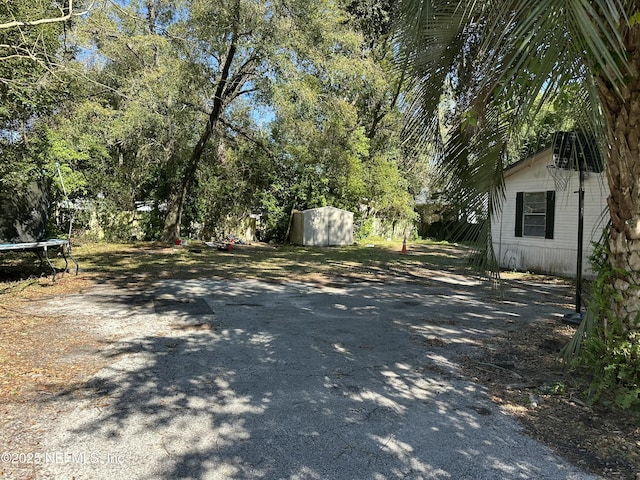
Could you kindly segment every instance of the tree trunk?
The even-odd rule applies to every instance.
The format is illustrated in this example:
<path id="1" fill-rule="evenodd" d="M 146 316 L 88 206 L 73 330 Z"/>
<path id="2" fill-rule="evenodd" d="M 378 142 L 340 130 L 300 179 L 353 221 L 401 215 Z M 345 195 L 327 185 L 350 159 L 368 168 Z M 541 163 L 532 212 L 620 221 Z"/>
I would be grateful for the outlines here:
<path id="1" fill-rule="evenodd" d="M 607 176 L 610 193 L 608 204 L 611 218 L 610 231 L 610 265 L 620 273 L 612 280 L 614 289 L 620 295 L 610 300 L 612 310 L 623 325 L 632 330 L 640 330 L 640 82 L 636 81 L 640 68 L 640 26 L 636 25 L 622 32 L 633 70 L 629 80 L 620 93 L 616 93 L 610 84 L 602 78 L 597 79 L 599 89 L 607 121 L 607 138 L 609 146 Z"/>
<path id="2" fill-rule="evenodd" d="M 224 106 L 229 95 L 235 93 L 234 88 L 227 90 L 232 65 L 236 52 L 237 34 L 234 30 L 229 46 L 219 77 L 214 97 L 212 110 L 208 117 L 205 128 L 194 148 L 183 172 L 181 181 L 177 182 L 171 190 L 168 200 L 167 212 L 163 232 L 163 240 L 173 242 L 180 237 L 182 215 L 185 201 L 194 182 L 198 167 L 206 146 L 223 111 Z M 239 16 L 239 2 L 236 2 L 238 14 Z"/>
<path id="3" fill-rule="evenodd" d="M 185 201 L 194 182 L 199 163 L 207 143 L 211 136 L 217 117 L 213 118 L 210 117 L 206 127 L 191 155 L 182 176 L 182 180 L 177 189 L 173 190 L 170 195 L 168 200 L 167 213 L 163 233 L 164 240 L 174 243 L 176 239 L 180 238 L 182 216 Z"/>
<path id="4" fill-rule="evenodd" d="M 175 241 L 175 239 L 180 238 L 181 211 L 177 207 L 180 203 L 178 197 L 178 190 L 173 180 L 177 175 L 179 164 L 177 156 L 176 158 L 175 143 L 175 138 L 173 138 L 173 130 L 169 122 L 169 131 L 168 142 L 165 148 L 166 164 L 164 171 L 164 176 L 167 183 L 166 187 L 167 211 L 165 217 L 163 236 L 167 241 Z"/>
<path id="5" fill-rule="evenodd" d="M 180 238 L 181 230 L 181 219 L 183 206 L 177 191 L 172 191 L 167 200 L 167 211 L 165 217 L 163 232 L 163 240 L 173 243 L 176 239 Z"/>

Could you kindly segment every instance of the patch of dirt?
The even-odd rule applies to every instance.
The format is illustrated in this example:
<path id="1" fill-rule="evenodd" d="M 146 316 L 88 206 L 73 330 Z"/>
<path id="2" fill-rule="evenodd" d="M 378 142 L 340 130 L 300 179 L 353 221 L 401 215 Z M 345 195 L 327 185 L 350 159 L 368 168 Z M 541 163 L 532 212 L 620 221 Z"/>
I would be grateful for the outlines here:
<path id="1" fill-rule="evenodd" d="M 638 415 L 627 411 L 613 411 L 597 405 L 590 404 L 586 399 L 587 382 L 567 369 L 563 363 L 560 350 L 573 336 L 575 328 L 556 319 L 548 319 L 528 324 L 515 324 L 500 337 L 494 337 L 490 344 L 485 344 L 484 354 L 479 357 L 467 358 L 464 364 L 465 371 L 473 380 L 488 387 L 493 400 L 502 406 L 503 410 L 519 418 L 528 434 L 534 438 L 546 444 L 559 454 L 585 470 L 598 474 L 608 479 L 640 480 L 640 425 Z"/>

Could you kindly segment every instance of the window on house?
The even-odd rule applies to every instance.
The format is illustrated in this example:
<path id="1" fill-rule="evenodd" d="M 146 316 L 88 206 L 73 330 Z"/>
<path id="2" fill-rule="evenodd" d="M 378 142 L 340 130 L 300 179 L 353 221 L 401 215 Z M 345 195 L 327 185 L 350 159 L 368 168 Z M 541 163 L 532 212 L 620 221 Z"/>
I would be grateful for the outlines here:
<path id="1" fill-rule="evenodd" d="M 555 191 L 548 191 L 546 192 L 518 192 L 516 198 L 516 237 L 521 237 L 526 236 L 553 239 L 554 227 L 555 199 Z"/>
<path id="2" fill-rule="evenodd" d="M 524 192 L 523 207 L 523 236 L 531 236 L 544 237 L 545 233 L 546 217 L 546 192 Z"/>

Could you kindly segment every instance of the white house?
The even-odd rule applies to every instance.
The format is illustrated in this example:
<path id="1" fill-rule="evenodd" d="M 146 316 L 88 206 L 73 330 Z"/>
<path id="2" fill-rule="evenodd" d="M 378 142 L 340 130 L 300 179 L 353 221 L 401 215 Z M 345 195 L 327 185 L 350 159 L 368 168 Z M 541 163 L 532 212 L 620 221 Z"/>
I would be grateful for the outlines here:
<path id="1" fill-rule="evenodd" d="M 491 227 L 494 251 L 501 268 L 522 271 L 529 271 L 568 277 L 576 277 L 578 234 L 579 200 L 579 171 L 573 170 L 553 169 L 552 165 L 561 166 L 552 147 L 513 165 L 505 169 L 505 197 L 501 213 L 494 216 Z M 593 250 L 591 242 L 598 241 L 608 221 L 607 198 L 609 191 L 604 173 L 585 172 L 584 182 L 583 251 L 582 272 L 585 277 L 594 277 L 588 258 Z M 565 189 L 551 176 L 555 171 L 567 182 Z"/>
<path id="2" fill-rule="evenodd" d="M 349 245 L 353 244 L 353 213 L 345 210 L 329 206 L 293 212 L 290 239 L 291 243 L 300 245 L 311 246 L 322 246 Z"/>

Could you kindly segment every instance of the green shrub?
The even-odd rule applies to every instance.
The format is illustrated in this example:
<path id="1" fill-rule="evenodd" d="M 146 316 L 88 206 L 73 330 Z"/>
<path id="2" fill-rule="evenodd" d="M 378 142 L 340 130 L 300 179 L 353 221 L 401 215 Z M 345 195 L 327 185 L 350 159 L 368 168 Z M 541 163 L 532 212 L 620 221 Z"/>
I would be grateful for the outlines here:
<path id="1" fill-rule="evenodd" d="M 592 265 L 597 274 L 597 278 L 592 287 L 585 327 L 579 329 L 568 353 L 574 355 L 573 364 L 587 370 L 592 376 L 589 392 L 590 399 L 622 408 L 640 411 L 640 332 L 629 329 L 624 320 L 616 317 L 611 308 L 611 301 L 618 294 L 613 287 L 612 280 L 628 274 L 624 271 L 612 268 L 608 261 L 609 243 L 606 237 L 600 243 L 594 246 L 594 252 L 591 258 Z"/>

